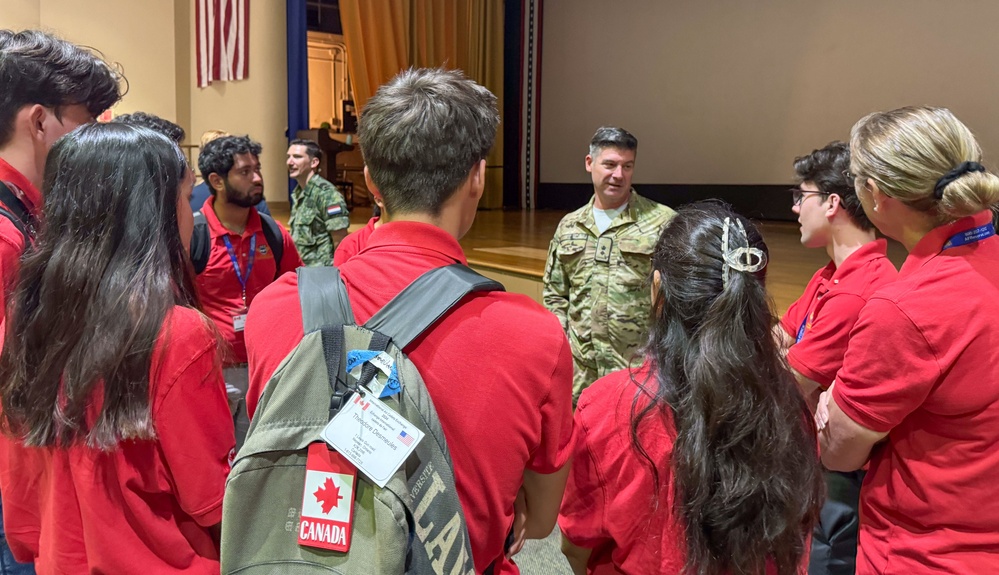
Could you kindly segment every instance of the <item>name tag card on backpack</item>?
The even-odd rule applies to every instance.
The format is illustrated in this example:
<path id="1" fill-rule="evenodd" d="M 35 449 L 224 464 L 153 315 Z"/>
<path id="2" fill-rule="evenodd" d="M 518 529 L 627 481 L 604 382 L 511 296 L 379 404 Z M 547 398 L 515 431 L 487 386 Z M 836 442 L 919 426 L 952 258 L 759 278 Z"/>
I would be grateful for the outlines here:
<path id="1" fill-rule="evenodd" d="M 364 399 L 355 393 L 352 400 L 337 413 L 321 434 L 322 439 L 341 454 L 377 485 L 383 488 L 392 476 L 402 465 L 423 438 L 424 433 L 400 415 L 369 394 Z"/>
<path id="2" fill-rule="evenodd" d="M 324 443 L 316 442 L 309 446 L 306 467 L 306 475 L 299 528 L 299 545 L 345 552 L 349 550 L 353 511 L 354 491 L 356 480 L 356 469 L 341 454 L 330 451 Z"/>

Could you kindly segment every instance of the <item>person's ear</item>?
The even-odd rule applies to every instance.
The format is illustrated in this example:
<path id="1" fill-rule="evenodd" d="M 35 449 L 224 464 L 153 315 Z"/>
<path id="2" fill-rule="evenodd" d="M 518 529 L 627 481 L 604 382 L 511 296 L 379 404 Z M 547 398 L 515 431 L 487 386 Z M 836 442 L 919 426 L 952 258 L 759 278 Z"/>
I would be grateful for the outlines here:
<path id="1" fill-rule="evenodd" d="M 587 172 L 592 172 L 593 158 L 592 156 L 588 154 L 585 158 L 585 168 Z"/>
<path id="2" fill-rule="evenodd" d="M 832 219 L 842 207 L 842 198 L 837 194 L 831 194 L 827 197 L 826 204 L 826 209 L 825 214 L 828 219 Z"/>
<path id="3" fill-rule="evenodd" d="M 217 173 L 209 174 L 207 181 L 209 186 L 217 193 L 224 190 L 224 179 Z"/>

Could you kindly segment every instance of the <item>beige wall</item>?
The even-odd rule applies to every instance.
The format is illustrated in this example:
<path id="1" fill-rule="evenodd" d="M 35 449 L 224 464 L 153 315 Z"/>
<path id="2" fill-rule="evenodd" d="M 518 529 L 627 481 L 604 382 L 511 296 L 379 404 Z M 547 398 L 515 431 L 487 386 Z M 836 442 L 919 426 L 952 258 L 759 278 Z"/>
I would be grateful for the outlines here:
<path id="1" fill-rule="evenodd" d="M 140 110 L 173 119 L 176 114 L 176 68 L 174 42 L 174 0 L 144 0 L 140 2 L 125 0 L 0 0 L 0 27 L 16 29 L 38 27 L 55 33 L 68 40 L 99 49 L 109 61 L 117 63 L 123 68 L 129 81 L 129 93 L 114 109 L 115 114 Z"/>
<path id="2" fill-rule="evenodd" d="M 635 177 L 636 183 L 772 184 L 790 181 L 791 159 L 835 139 L 847 139 L 851 125 L 866 113 L 915 103 L 950 107 L 978 135 L 990 166 L 999 168 L 999 128 L 992 108 L 999 91 L 999 37 L 995 33 L 999 4 L 993 0 L 841 0 L 834 2 L 707 0 L 700 2 L 663 2 L 659 0 L 623 0 L 612 5 L 603 0 L 548 0 L 544 5 L 540 170 L 542 182 L 588 182 L 582 163 L 590 136 L 599 125 L 616 124 L 633 131 L 641 142 Z"/>
<path id="3" fill-rule="evenodd" d="M 220 129 L 239 135 L 246 134 L 263 145 L 261 160 L 267 200 L 287 202 L 286 132 L 287 122 L 286 23 L 285 2 L 272 0 L 256 0 L 250 3 L 250 31 L 249 76 L 246 80 L 234 82 L 217 82 L 204 89 L 197 87 L 195 61 L 194 28 L 194 9 L 184 0 L 175 0 L 186 4 L 177 8 L 178 15 L 187 19 L 189 37 L 183 45 L 178 45 L 178 60 L 187 62 L 185 73 L 178 75 L 178 89 L 188 95 L 190 102 L 183 102 L 177 116 L 189 122 L 185 127 L 190 132 L 192 141 L 198 141 L 202 132 L 211 129 Z"/>
<path id="4" fill-rule="evenodd" d="M 53 32 L 71 41 L 94 47 L 102 52 L 108 60 L 120 64 L 129 82 L 128 94 L 113 110 L 116 115 L 141 110 L 175 121 L 188 131 L 188 142 L 197 142 L 204 129 L 222 129 L 238 134 L 247 134 L 264 145 L 262 160 L 267 198 L 287 202 L 287 171 L 285 165 L 287 110 L 286 83 L 285 3 L 277 0 L 257 0 L 250 3 L 250 74 L 245 81 L 216 83 L 205 89 L 197 88 L 194 64 L 194 13 L 192 0 L 0 0 L 0 28 L 19 29 L 37 27 Z"/>

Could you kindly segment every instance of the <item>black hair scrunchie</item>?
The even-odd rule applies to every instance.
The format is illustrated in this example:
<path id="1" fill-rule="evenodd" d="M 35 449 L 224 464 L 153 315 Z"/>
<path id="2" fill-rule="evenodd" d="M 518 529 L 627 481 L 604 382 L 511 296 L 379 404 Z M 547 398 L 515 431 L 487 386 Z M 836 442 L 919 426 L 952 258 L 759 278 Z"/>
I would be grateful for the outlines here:
<path id="1" fill-rule="evenodd" d="M 984 172 L 987 170 L 980 163 L 972 161 L 965 161 L 955 168 L 948 172 L 938 180 L 934 187 L 934 191 L 933 195 L 936 200 L 941 200 L 943 196 L 944 188 L 951 183 L 967 173 L 974 172 Z"/>

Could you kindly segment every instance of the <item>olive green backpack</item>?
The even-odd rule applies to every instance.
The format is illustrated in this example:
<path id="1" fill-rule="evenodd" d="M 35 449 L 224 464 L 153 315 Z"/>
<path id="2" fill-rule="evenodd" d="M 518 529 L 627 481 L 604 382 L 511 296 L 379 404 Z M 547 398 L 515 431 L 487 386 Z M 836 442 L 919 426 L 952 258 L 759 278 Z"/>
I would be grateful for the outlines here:
<path id="1" fill-rule="evenodd" d="M 267 384 L 227 482 L 223 506 L 221 558 L 222 574 L 430 574 L 474 574 L 474 568 L 464 515 L 456 493 L 452 463 L 436 411 L 421 376 L 402 350 L 472 291 L 503 290 L 503 286 L 459 264 L 428 271 L 400 293 L 363 326 L 357 326 L 337 268 L 298 268 L 298 281 L 305 336 L 280 365 Z M 358 471 L 354 491 L 353 528 L 347 553 L 299 546 L 298 537 L 308 449 L 351 394 L 354 378 L 345 371 L 348 350 L 387 351 L 395 362 L 402 391 L 382 401 L 426 434 L 411 455 L 383 488 L 379 488 Z M 369 382 L 375 368 L 366 363 L 358 384 Z"/>

